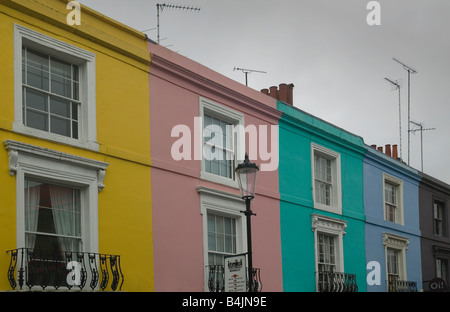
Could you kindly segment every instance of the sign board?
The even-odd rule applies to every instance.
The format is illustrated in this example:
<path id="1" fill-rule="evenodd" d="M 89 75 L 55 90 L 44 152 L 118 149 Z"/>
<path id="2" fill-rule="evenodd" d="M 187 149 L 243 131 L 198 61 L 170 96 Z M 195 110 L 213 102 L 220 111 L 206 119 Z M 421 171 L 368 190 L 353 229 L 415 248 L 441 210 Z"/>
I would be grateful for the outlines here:
<path id="1" fill-rule="evenodd" d="M 446 285 L 447 287 L 445 280 L 441 278 L 435 278 L 429 282 L 429 287 L 430 291 L 435 292 L 442 292 L 446 290 Z"/>
<path id="2" fill-rule="evenodd" d="M 225 272 L 224 276 L 225 280 L 225 292 L 247 292 L 247 280 L 246 276 L 247 272 L 246 263 L 246 254 L 237 255 L 225 257 L 225 262 L 224 266 Z"/>

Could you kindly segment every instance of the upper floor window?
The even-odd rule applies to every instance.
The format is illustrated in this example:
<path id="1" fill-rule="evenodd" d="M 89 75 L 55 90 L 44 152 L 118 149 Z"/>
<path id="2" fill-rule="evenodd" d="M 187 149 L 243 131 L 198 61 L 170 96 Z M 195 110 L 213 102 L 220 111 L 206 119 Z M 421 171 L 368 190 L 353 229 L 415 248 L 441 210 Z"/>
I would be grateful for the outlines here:
<path id="1" fill-rule="evenodd" d="M 403 224 L 403 182 L 397 178 L 384 174 L 383 182 L 384 196 L 384 219 L 394 223 Z"/>
<path id="2" fill-rule="evenodd" d="M 23 46 L 22 56 L 23 110 L 23 120 L 25 126 L 45 131 L 76 139 L 79 137 L 79 108 L 80 104 L 79 93 L 79 67 L 75 65 L 53 57 L 47 54 L 42 53 L 27 47 Z"/>
<path id="3" fill-rule="evenodd" d="M 445 203 L 441 201 L 435 199 L 434 204 L 434 209 L 433 213 L 434 217 L 434 233 L 435 235 L 444 236 L 446 235 L 446 210 Z"/>
<path id="4" fill-rule="evenodd" d="M 317 209 L 321 209 L 340 214 L 342 212 L 341 195 L 341 183 L 340 160 L 340 154 L 313 143 L 312 146 L 312 180 L 314 207 Z"/>
<path id="5" fill-rule="evenodd" d="M 201 178 L 203 179 L 237 188 L 238 186 L 235 176 L 234 171 L 238 161 L 243 158 L 244 152 L 245 131 L 243 114 L 220 104 L 204 98 L 200 98 L 200 114 L 202 118 L 203 125 L 202 138 L 202 151 Z"/>
<path id="6" fill-rule="evenodd" d="M 233 177 L 234 171 L 235 150 L 234 145 L 232 124 L 231 123 L 208 114 L 204 114 L 204 136 L 205 140 L 204 145 L 205 145 L 204 154 L 205 159 L 204 163 L 206 172 L 232 179 Z"/>
<path id="7" fill-rule="evenodd" d="M 57 142 L 98 151 L 96 128 L 95 54 L 16 24 L 14 42 L 15 102 L 14 106 L 15 120 L 12 129 L 16 132 Z"/>

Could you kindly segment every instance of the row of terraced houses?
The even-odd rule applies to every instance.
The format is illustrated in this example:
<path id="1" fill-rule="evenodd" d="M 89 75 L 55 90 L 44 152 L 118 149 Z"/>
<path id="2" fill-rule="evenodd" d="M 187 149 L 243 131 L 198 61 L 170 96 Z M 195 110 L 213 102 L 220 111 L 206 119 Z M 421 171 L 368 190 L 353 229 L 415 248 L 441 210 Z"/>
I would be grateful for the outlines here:
<path id="1" fill-rule="evenodd" d="M 256 91 L 155 43 L 144 34 L 86 7 L 81 6 L 81 25 L 68 25 L 68 0 L 0 0 L 0 7 L 0 108 L 0 195 L 0 291 L 59 290 L 63 291 L 194 292 L 222 291 L 224 257 L 247 253 L 245 210 L 234 171 L 246 152 L 260 168 L 252 208 L 256 215 L 252 217 L 253 260 L 256 290 L 278 292 L 350 291 L 368 292 L 445 290 L 449 277 L 450 244 L 449 225 L 450 186 L 407 165 L 398 156 L 396 145 L 368 146 L 361 137 L 333 125 L 294 106 L 292 83 Z M 205 150 L 226 157 L 206 157 Z"/>

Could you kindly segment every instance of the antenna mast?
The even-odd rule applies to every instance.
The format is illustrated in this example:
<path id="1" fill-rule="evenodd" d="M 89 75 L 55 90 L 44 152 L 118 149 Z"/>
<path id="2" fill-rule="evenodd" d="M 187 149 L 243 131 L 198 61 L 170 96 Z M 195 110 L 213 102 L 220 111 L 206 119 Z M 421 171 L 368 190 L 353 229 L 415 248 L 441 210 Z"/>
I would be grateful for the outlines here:
<path id="1" fill-rule="evenodd" d="M 410 122 L 411 124 L 410 115 L 410 78 L 411 74 L 414 74 L 418 72 L 409 66 L 401 62 L 395 58 L 393 58 L 394 61 L 402 65 L 405 70 L 407 70 L 408 74 L 408 166 L 410 162 Z"/>
<path id="2" fill-rule="evenodd" d="M 267 72 L 256 70 L 240 68 L 235 67 L 233 71 L 238 70 L 242 71 L 245 75 L 246 86 L 248 86 L 248 74 L 253 72 L 258 73 L 267 73 Z"/>
<path id="3" fill-rule="evenodd" d="M 157 8 L 157 42 L 159 45 L 160 41 L 160 24 L 159 19 L 160 21 L 160 10 L 163 11 L 164 9 L 165 8 L 192 11 L 200 11 L 200 8 L 196 7 L 189 6 L 185 6 L 170 4 L 164 4 L 166 3 L 160 4 L 158 3 L 156 4 Z"/>
<path id="4" fill-rule="evenodd" d="M 400 85 L 397 80 L 395 82 L 388 78 L 385 78 L 388 82 L 394 86 L 397 91 L 398 89 L 398 93 L 399 111 L 399 131 L 400 149 L 400 156 L 401 160 L 403 158 L 402 153 L 402 133 L 401 114 L 401 108 Z"/>
<path id="5" fill-rule="evenodd" d="M 421 133 L 421 170 L 423 173 L 423 131 L 437 130 L 435 129 L 437 128 L 423 128 L 423 124 L 412 121 L 409 122 L 420 128 L 417 129 L 412 129 L 408 131 L 413 132 L 420 131 Z"/>

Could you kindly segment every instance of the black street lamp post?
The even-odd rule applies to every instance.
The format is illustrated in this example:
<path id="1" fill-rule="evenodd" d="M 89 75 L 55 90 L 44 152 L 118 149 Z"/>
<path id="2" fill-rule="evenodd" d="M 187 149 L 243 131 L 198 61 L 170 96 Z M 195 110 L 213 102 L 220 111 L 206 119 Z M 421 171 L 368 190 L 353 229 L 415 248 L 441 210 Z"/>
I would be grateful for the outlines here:
<path id="1" fill-rule="evenodd" d="M 253 292 L 253 274 L 252 251 L 251 226 L 251 216 L 254 215 L 250 207 L 251 200 L 254 198 L 255 192 L 256 181 L 257 173 L 259 170 L 258 166 L 254 163 L 250 163 L 248 156 L 246 153 L 244 162 L 238 165 L 236 169 L 236 172 L 241 193 L 241 197 L 245 200 L 246 206 L 246 210 L 242 212 L 246 215 L 247 233 L 248 262 L 248 284 L 249 292 Z"/>

